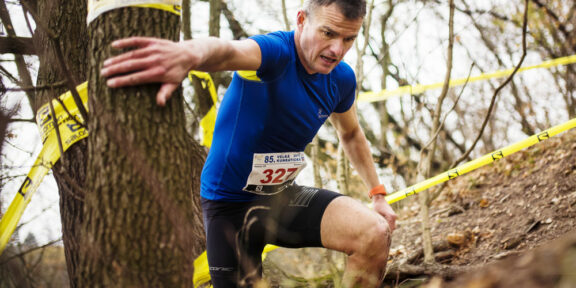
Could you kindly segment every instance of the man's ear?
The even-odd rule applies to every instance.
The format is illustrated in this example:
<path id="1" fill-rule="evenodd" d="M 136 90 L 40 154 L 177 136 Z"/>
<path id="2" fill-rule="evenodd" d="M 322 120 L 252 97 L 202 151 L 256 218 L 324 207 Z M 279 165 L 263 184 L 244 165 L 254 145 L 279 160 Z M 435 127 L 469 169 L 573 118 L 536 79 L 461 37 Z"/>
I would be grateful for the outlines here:
<path id="1" fill-rule="evenodd" d="M 297 26 L 298 28 L 302 28 L 307 17 L 307 14 L 305 10 L 299 10 L 297 14 Z"/>

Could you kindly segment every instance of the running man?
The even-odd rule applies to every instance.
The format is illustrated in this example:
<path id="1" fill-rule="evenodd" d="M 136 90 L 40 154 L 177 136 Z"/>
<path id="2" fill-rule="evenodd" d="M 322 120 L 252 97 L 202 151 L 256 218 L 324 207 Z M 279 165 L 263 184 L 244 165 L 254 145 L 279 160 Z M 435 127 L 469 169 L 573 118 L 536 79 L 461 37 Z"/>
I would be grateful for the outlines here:
<path id="1" fill-rule="evenodd" d="M 287 247 L 323 247 L 347 253 L 348 257 L 343 283 L 345 287 L 378 287 L 383 279 L 396 215 L 385 199 L 385 189 L 378 179 L 368 143 L 358 121 L 354 104 L 356 84 L 354 72 L 342 59 L 351 47 L 359 32 L 366 12 L 366 5 L 364 0 L 309 0 L 297 15 L 297 28 L 293 31 L 254 36 L 244 40 L 232 41 L 215 38 L 196 39 L 177 43 L 166 40 L 138 37 L 115 41 L 112 45 L 118 49 L 137 48 L 105 61 L 101 76 L 108 78 L 107 85 L 112 88 L 149 83 L 162 83 L 156 101 L 162 107 L 191 70 L 211 72 L 229 70 L 236 71 L 219 109 L 212 146 L 202 173 L 201 193 L 210 273 L 214 287 L 242 287 L 255 285 L 262 277 L 261 253 L 266 243 Z M 374 205 L 374 211 L 354 199 L 331 191 L 297 185 L 294 180 L 305 165 L 303 152 L 328 117 L 336 129 L 347 156 L 367 186 Z"/>

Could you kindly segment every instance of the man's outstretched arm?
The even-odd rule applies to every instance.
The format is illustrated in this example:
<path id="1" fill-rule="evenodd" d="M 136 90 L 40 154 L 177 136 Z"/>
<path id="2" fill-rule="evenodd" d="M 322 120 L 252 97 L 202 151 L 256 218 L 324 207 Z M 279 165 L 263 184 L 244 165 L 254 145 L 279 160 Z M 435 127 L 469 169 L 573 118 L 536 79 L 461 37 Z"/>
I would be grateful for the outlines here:
<path id="1" fill-rule="evenodd" d="M 163 83 L 157 95 L 157 103 L 163 106 L 171 95 L 186 77 L 190 70 L 194 70 L 210 72 L 229 70 L 257 70 L 261 63 L 261 53 L 258 44 L 252 40 L 227 41 L 214 37 L 177 42 L 161 39 L 145 37 L 133 37 L 115 41 L 111 44 L 116 49 L 135 49 L 106 60 L 101 71 L 102 77 L 108 77 L 107 85 L 112 88 L 151 83 Z"/>

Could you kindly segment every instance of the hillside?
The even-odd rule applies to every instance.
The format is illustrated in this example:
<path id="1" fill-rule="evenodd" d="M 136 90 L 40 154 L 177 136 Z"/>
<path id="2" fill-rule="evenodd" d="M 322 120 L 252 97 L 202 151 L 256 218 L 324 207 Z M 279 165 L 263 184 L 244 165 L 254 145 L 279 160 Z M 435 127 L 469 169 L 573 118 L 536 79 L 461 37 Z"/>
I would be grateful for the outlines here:
<path id="1" fill-rule="evenodd" d="M 419 218 L 417 201 L 406 199 L 403 207 L 396 210 L 399 215 L 398 227 L 394 234 L 385 287 L 576 287 L 576 280 L 567 286 L 556 286 L 564 271 L 576 271 L 576 177 L 576 131 L 572 130 L 509 156 L 492 164 L 450 181 L 439 198 L 432 203 L 431 211 L 433 227 L 431 229 L 438 265 L 423 267 Z M 341 256 L 314 249 L 293 250 L 284 249 L 270 253 L 267 263 L 273 284 L 284 286 L 332 286 L 330 273 L 343 267 Z M 557 256 L 566 254 L 563 249 L 572 249 L 572 258 L 567 260 Z M 518 259 L 525 262 L 521 266 L 509 264 Z M 522 279 L 527 282 L 508 283 L 510 279 Z M 549 269 L 542 269 L 541 263 L 547 263 Z M 508 264 L 493 267 L 503 261 Z M 500 274 L 490 274 L 490 271 L 500 271 Z M 556 238 L 560 242 L 549 243 Z M 476 281 L 479 274 L 482 281 Z M 540 250 L 531 250 L 540 246 Z"/>
<path id="2" fill-rule="evenodd" d="M 560 238 L 575 239 L 576 225 L 576 131 L 570 131 L 560 136 L 541 143 L 456 179 L 448 184 L 441 197 L 434 202 L 431 212 L 433 225 L 432 234 L 439 253 L 437 258 L 440 263 L 448 266 L 417 269 L 411 272 L 423 272 L 430 275 L 439 275 L 449 279 L 456 278 L 465 270 L 473 269 L 479 273 L 481 267 L 489 263 L 523 253 L 538 246 L 547 245 L 551 240 Z M 420 225 L 415 207 L 409 206 L 399 211 L 402 218 L 393 239 L 392 260 L 398 266 L 404 263 L 418 266 L 421 260 L 418 256 L 420 237 Z M 508 266 L 509 272 L 518 272 L 514 266 Z M 548 286 L 542 285 L 533 287 L 557 287 L 552 283 Z M 500 287 L 498 286 L 477 286 L 481 287 Z M 576 271 L 576 266 L 571 270 Z"/>

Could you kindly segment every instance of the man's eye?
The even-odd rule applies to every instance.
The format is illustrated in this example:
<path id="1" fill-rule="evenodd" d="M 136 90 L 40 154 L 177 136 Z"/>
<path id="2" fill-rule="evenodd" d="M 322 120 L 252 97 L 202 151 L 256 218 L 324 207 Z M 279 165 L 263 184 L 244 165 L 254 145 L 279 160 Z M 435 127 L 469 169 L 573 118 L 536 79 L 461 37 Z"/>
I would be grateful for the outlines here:
<path id="1" fill-rule="evenodd" d="M 323 35 L 327 37 L 331 37 L 332 35 L 333 34 L 329 31 L 323 31 Z"/>

